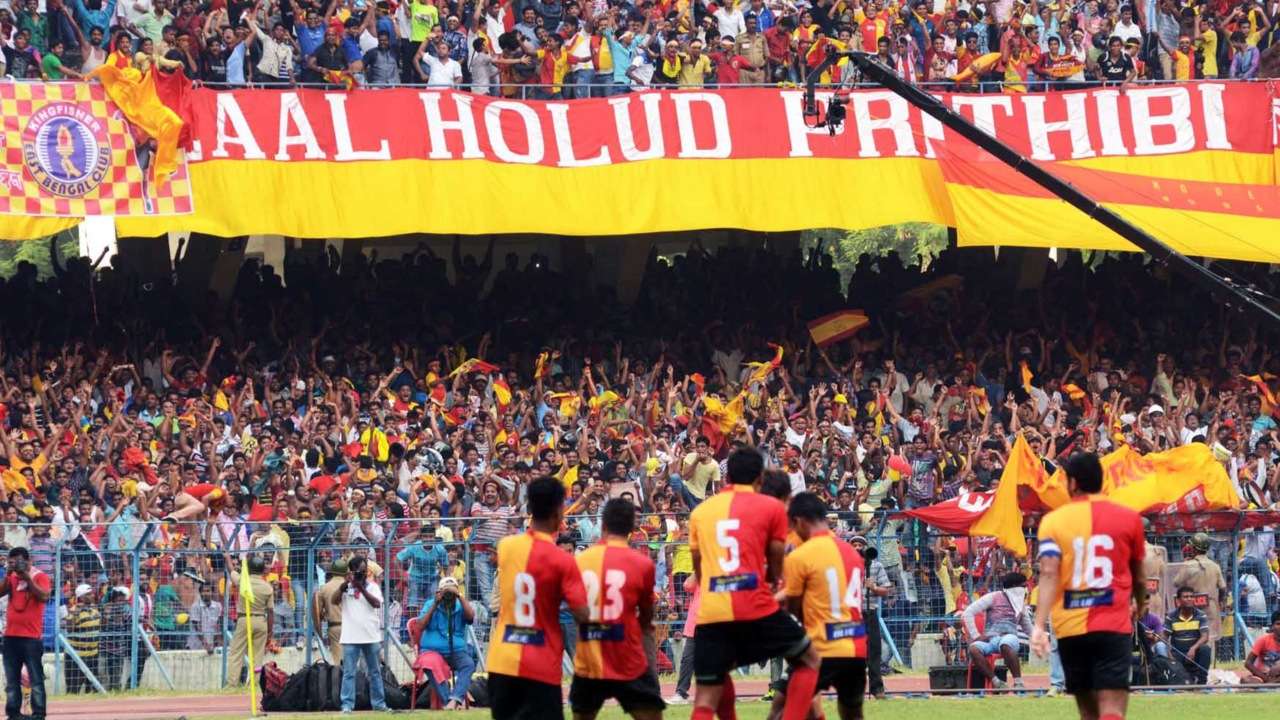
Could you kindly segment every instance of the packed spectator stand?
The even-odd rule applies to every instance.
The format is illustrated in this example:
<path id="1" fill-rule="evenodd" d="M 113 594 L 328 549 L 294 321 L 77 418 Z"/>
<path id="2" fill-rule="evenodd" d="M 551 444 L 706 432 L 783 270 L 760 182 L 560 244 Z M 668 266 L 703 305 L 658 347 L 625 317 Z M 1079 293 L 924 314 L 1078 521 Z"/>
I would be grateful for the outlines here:
<path id="1" fill-rule="evenodd" d="M 763 246 L 705 250 L 697 243 L 671 256 L 651 255 L 638 301 L 624 307 L 608 288 L 554 269 L 543 256 L 474 257 L 456 245 L 451 261 L 422 245 L 400 258 L 290 252 L 279 269 L 247 262 L 228 304 L 201 300 L 175 283 L 141 284 L 115 269 L 92 272 L 88 260 L 54 258 L 56 274 L 41 281 L 30 264 L 2 283 L 3 543 L 30 548 L 33 563 L 57 580 L 45 635 L 51 652 L 58 633 L 102 686 L 209 688 L 242 680 L 231 631 L 242 608 L 232 574 L 250 554 L 264 558 L 270 623 L 264 660 L 294 665 L 324 654 L 324 611 L 313 603 L 326 580 L 356 556 L 367 557 L 384 593 L 387 640 L 404 642 L 445 583 L 475 605 L 468 646 L 485 643 L 494 588 L 493 542 L 523 527 L 522 487 L 532 477 L 554 475 L 570 490 L 561 542 L 570 550 L 596 542 L 603 500 L 629 497 L 643 511 L 635 546 L 648 549 L 659 568 L 659 645 L 672 670 L 689 601 L 682 584 L 691 572 L 686 512 L 718 487 L 725 453 L 738 442 L 753 445 L 802 488 L 827 498 L 838 533 L 869 537 L 896 588 L 883 607 L 893 658 L 909 664 L 927 637 L 953 652 L 957 612 L 1020 562 L 981 542 L 945 537 L 893 512 L 993 487 L 1018 432 L 1049 465 L 1070 449 L 1108 450 L 1124 442 L 1144 453 L 1201 441 L 1217 449 L 1248 508 L 1270 509 L 1280 497 L 1271 337 L 1132 255 L 1085 264 L 1077 252 L 1050 268 L 1036 289 L 1020 289 L 1018 265 L 981 249 L 946 251 L 927 266 L 865 256 L 845 282 L 822 247 L 784 254 Z M 1229 580 L 1223 617 L 1261 617 L 1276 603 L 1272 533 L 1252 530 L 1238 552 L 1239 534 L 1215 534 L 1207 554 Z M 810 342 L 806 321 L 849 306 L 863 308 L 874 321 L 850 340 L 819 349 Z M 79 665 L 65 652 L 62 690 L 93 690 Z M 1266 292 L 1277 277 L 1258 266 L 1231 266 Z M 1181 559 L 1189 534 L 1158 537 L 1171 562 Z M 741 396 L 741 416 L 720 432 L 727 400 Z M 911 462 L 909 478 L 890 467 L 890 456 Z"/>
<path id="2" fill-rule="evenodd" d="M 82 77 L 109 60 L 172 72 L 215 87 L 314 85 L 331 87 L 421 85 L 541 99 L 602 97 L 636 88 L 756 85 L 800 82 L 830 49 L 872 52 L 908 80 L 944 89 L 1021 91 L 1149 81 L 1273 77 L 1262 56 L 1280 38 L 1280 6 L 1273 0 L 1098 2 L 915 0 L 901 3 L 876 0 L 743 0 L 726 4 L 696 0 L 566 2 L 562 0 L 410 1 L 322 0 L 212 0 L 15 0 L 0 4 L 0 32 L 5 76 L 17 80 L 59 80 Z M 821 76 L 824 83 L 858 82 L 846 60 Z"/>

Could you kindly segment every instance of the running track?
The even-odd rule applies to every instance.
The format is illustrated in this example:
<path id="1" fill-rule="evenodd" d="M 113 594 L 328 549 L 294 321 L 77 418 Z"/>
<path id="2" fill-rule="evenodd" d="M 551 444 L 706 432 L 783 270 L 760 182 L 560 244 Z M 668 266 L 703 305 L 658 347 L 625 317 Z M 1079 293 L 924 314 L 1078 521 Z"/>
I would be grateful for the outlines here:
<path id="1" fill-rule="evenodd" d="M 195 695 L 191 696 L 177 696 L 101 699 L 93 696 L 73 700 L 56 697 L 51 700 L 48 716 L 49 720 L 171 720 L 184 716 L 206 716 L 221 715 L 229 718 L 246 717 L 247 697 L 238 695 Z M 893 675 L 885 678 L 887 692 L 893 693 L 923 692 L 928 690 L 928 677 L 923 675 Z M 766 680 L 739 680 L 734 681 L 741 696 L 758 696 L 766 690 Z M 1028 688 L 1044 688 L 1048 686 L 1047 676 L 1026 676 Z M 664 695 L 673 692 L 674 683 L 664 683 Z"/>

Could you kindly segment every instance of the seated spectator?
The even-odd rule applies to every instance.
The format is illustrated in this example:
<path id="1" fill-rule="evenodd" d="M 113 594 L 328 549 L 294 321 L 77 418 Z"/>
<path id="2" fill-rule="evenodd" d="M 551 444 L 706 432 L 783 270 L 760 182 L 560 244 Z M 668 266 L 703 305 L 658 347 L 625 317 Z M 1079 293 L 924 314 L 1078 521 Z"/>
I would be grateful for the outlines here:
<path id="1" fill-rule="evenodd" d="M 419 652 L 438 652 L 453 671 L 452 690 L 447 687 L 448 678 L 431 677 L 437 696 L 446 702 L 444 710 L 463 709 L 467 701 L 467 695 L 475 668 L 475 659 L 468 639 L 467 628 L 475 619 L 475 609 L 460 591 L 457 581 L 452 577 L 447 576 L 441 580 L 434 599 L 428 602 L 416 620 L 422 629 L 419 645 Z"/>
<path id="2" fill-rule="evenodd" d="M 969 641 L 969 652 L 971 665 L 996 688 L 1004 688 L 1008 684 L 998 678 L 988 656 L 998 654 L 1004 659 L 1015 688 L 1024 687 L 1019 656 L 1019 631 L 1029 636 L 1031 629 L 1031 619 L 1027 611 L 1027 577 L 1018 572 L 1011 572 L 1000 579 L 1002 589 L 984 594 L 965 608 L 962 615 Z M 985 626 L 982 632 L 977 629 L 976 619 L 979 614 L 985 614 Z"/>

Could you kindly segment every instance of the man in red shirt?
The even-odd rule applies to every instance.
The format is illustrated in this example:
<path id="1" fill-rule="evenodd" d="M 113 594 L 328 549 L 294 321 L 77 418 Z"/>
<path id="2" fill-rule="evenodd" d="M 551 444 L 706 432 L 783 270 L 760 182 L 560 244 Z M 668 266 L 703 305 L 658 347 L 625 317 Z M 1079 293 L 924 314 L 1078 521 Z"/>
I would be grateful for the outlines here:
<path id="1" fill-rule="evenodd" d="M 51 591 L 51 581 L 48 575 L 31 565 L 28 550 L 23 547 L 14 547 L 9 552 L 6 577 L 0 587 L 0 597 L 8 596 L 3 651 L 3 661 L 6 684 L 6 718 L 15 720 L 21 716 L 22 694 L 22 670 L 26 667 L 31 689 L 32 719 L 45 720 L 47 705 L 42 663 L 44 610 Z"/>
<path id="2" fill-rule="evenodd" d="M 718 710 L 723 717 L 732 715 L 734 692 L 729 673 L 733 668 L 780 656 L 787 658 L 792 666 L 782 720 L 805 720 L 818 682 L 819 656 L 800 624 L 780 608 L 772 589 L 781 575 L 788 525 L 784 504 L 757 492 L 763 477 L 763 458 L 757 450 L 739 448 L 728 457 L 729 486 L 694 509 L 689 520 L 691 555 L 701 594 L 694 651 L 694 672 L 698 682 L 692 720 L 710 720 Z"/>
<path id="3" fill-rule="evenodd" d="M 555 536 L 561 524 L 564 504 L 564 488 L 558 479 L 544 476 L 530 483 L 527 489 L 527 503 L 531 519 L 527 533 L 504 537 L 497 546 L 499 608 L 497 621 L 491 635 L 487 658 L 492 717 L 496 720 L 546 720 L 562 717 L 561 665 L 564 645 L 559 616 L 560 603 L 564 600 L 578 625 L 588 622 L 587 600 L 580 572 L 572 556 L 556 547 Z"/>
<path id="4" fill-rule="evenodd" d="M 627 500 L 615 498 L 605 504 L 601 517 L 603 536 L 600 543 L 580 553 L 576 560 L 587 595 L 588 622 L 579 626 L 579 640 L 574 658 L 575 672 L 569 698 L 575 720 L 594 720 L 606 699 L 616 698 L 625 712 L 638 720 L 659 720 L 665 707 L 655 670 L 649 659 L 654 643 L 652 622 L 654 611 L 655 565 L 647 556 L 630 548 L 627 540 L 635 530 L 635 505 Z"/>
<path id="5" fill-rule="evenodd" d="M 778 24 L 765 31 L 765 35 L 770 71 L 768 82 L 774 82 L 782 80 L 796 80 L 795 74 L 792 67 L 792 38 L 791 34 L 794 29 L 794 20 L 790 17 L 783 17 Z"/>
<path id="6" fill-rule="evenodd" d="M 721 37 L 721 49 L 710 53 L 709 56 L 715 64 L 717 83 L 722 86 L 738 85 L 741 81 L 741 74 L 742 70 L 751 71 L 762 69 L 754 67 L 747 58 L 734 52 L 735 39 L 731 36 Z"/>

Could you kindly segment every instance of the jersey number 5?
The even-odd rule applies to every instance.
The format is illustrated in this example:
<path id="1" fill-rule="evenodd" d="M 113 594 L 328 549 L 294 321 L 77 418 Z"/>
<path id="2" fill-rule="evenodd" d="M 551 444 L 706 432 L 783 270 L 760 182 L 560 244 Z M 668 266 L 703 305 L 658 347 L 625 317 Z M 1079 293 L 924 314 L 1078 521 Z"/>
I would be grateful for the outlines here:
<path id="1" fill-rule="evenodd" d="M 853 568 L 843 599 L 843 608 L 841 604 L 841 599 L 839 591 L 839 577 L 836 567 L 828 567 L 825 574 L 829 593 L 831 614 L 833 618 L 838 619 L 843 617 L 845 608 L 856 608 L 860 610 L 863 605 L 863 585 L 861 569 Z"/>
<path id="2" fill-rule="evenodd" d="M 727 573 L 735 572 L 740 566 L 740 548 L 738 540 L 729 533 L 738 530 L 740 526 L 740 519 L 734 518 L 716 521 L 716 543 L 728 553 L 727 557 L 717 558 L 722 572 Z"/>
<path id="3" fill-rule="evenodd" d="M 1115 545 L 1111 536 L 1103 534 L 1089 536 L 1088 540 L 1078 537 L 1073 540 L 1073 559 L 1072 588 L 1104 589 L 1111 586 L 1113 578 L 1113 564 L 1111 559 L 1099 553 L 1114 549 Z"/>
<path id="4" fill-rule="evenodd" d="M 587 593 L 589 616 L 591 622 L 610 622 L 615 621 L 621 617 L 624 607 L 624 599 L 621 591 L 626 582 L 625 572 L 619 569 L 610 569 L 605 572 L 604 580 L 605 600 L 602 610 L 599 603 L 600 598 L 601 584 L 600 576 L 594 571 L 590 570 L 583 571 L 582 578 Z"/>

